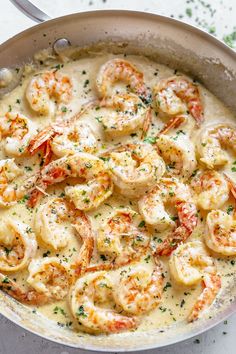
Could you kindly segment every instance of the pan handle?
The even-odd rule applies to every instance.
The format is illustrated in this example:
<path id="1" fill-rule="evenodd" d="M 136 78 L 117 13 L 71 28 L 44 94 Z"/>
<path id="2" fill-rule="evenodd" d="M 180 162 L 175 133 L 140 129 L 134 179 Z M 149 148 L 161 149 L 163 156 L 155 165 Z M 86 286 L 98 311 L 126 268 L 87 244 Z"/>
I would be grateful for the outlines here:
<path id="1" fill-rule="evenodd" d="M 10 0 L 15 7 L 17 7 L 20 11 L 33 20 L 39 23 L 52 19 L 47 14 L 42 11 L 29 1 L 27 0 Z"/>

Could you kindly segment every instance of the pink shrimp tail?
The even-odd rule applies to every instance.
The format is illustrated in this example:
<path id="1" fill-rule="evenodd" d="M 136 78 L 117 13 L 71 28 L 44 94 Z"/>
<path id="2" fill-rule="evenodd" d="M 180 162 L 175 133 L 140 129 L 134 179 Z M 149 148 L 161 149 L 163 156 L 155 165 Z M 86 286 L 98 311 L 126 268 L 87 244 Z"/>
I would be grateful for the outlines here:
<path id="1" fill-rule="evenodd" d="M 164 242 L 159 245 L 155 252 L 155 255 L 164 256 L 169 256 L 177 247 L 181 243 L 186 241 L 189 236 L 190 236 L 197 225 L 198 220 L 196 207 L 194 203 L 188 202 L 179 202 L 176 206 L 178 211 L 179 221 L 180 226 L 177 227 L 172 234 L 169 235 L 164 241 Z"/>
<path id="2" fill-rule="evenodd" d="M 166 134 L 169 130 L 173 128 L 177 128 L 183 123 L 184 123 L 186 118 L 183 116 L 181 114 L 170 119 L 164 126 L 161 130 L 162 131 L 158 132 L 158 137 L 161 134 Z"/>
<path id="3" fill-rule="evenodd" d="M 117 319 L 110 324 L 109 329 L 109 333 L 117 333 L 126 330 L 134 329 L 137 328 L 138 324 L 138 320 L 134 317 L 119 316 L 119 319 Z"/>
<path id="4" fill-rule="evenodd" d="M 188 107 L 191 114 L 194 118 L 198 126 L 200 126 L 203 121 L 204 121 L 203 108 L 201 103 L 199 99 L 193 98 L 188 103 Z"/>
<path id="5" fill-rule="evenodd" d="M 217 274 L 209 274 L 204 276 L 203 283 L 204 290 L 203 291 L 199 297 L 192 310 L 188 318 L 188 322 L 192 322 L 198 319 L 200 314 L 212 304 L 221 287 L 221 279 L 219 275 Z"/>
<path id="6" fill-rule="evenodd" d="M 43 193 L 37 189 L 35 188 L 30 194 L 30 199 L 29 197 L 27 205 L 31 208 L 33 208 L 35 206 L 42 195 Z"/>

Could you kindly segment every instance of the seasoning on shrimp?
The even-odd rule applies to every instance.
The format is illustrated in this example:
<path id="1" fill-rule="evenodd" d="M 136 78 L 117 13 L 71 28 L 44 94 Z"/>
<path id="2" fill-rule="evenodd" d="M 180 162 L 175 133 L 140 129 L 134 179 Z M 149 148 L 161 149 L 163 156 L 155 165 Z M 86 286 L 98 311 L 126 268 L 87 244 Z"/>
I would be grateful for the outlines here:
<path id="1" fill-rule="evenodd" d="M 172 254 L 169 262 L 171 275 L 177 283 L 187 286 L 191 286 L 202 281 L 203 285 L 203 290 L 193 307 L 188 317 L 188 321 L 190 322 L 194 321 L 203 315 L 206 310 L 211 306 L 219 292 L 221 287 L 221 278 L 217 271 L 215 263 L 212 257 L 210 257 L 203 243 L 199 241 L 193 241 L 185 244 L 179 245 L 177 249 Z"/>
<path id="2" fill-rule="evenodd" d="M 100 272 L 89 273 L 78 279 L 74 286 L 72 287 L 69 300 L 70 304 L 71 312 L 76 322 L 78 328 L 90 333 L 117 333 L 137 328 L 138 321 L 135 316 L 130 317 L 119 313 L 111 308 L 106 308 L 101 305 L 106 304 L 114 299 L 113 290 L 113 285 L 109 277 L 104 270 Z"/>
<path id="3" fill-rule="evenodd" d="M 236 150 L 236 127 L 228 124 L 216 124 L 204 129 L 201 133 L 199 141 L 197 145 L 199 157 L 200 161 L 210 169 L 222 167 L 229 162 L 229 157 L 228 153 L 224 149 L 230 148 L 235 154 Z"/>
<path id="4" fill-rule="evenodd" d="M 125 196 L 130 197 L 138 198 L 151 188 L 165 172 L 165 165 L 163 160 L 155 149 L 149 144 L 129 144 L 118 147 L 105 154 L 109 157 L 108 165 L 110 168 L 113 181 L 120 193 Z"/>
<path id="5" fill-rule="evenodd" d="M 164 79 L 157 83 L 153 90 L 154 94 L 154 98 L 158 110 L 168 115 L 173 116 L 184 113 L 188 110 L 195 120 L 198 126 L 202 123 L 204 118 L 203 111 L 203 105 L 200 93 L 198 86 L 186 78 L 179 76 L 175 76 L 165 79 Z"/>
<path id="6" fill-rule="evenodd" d="M 230 256 L 236 256 L 236 224 L 235 215 L 230 215 L 225 212 L 221 210 L 213 210 L 207 215 L 206 222 L 206 231 L 204 235 L 205 242 L 209 248 L 218 253 L 223 255 Z"/>
<path id="7" fill-rule="evenodd" d="M 43 115 L 47 115 L 54 116 L 56 109 L 56 105 L 53 99 L 55 97 L 58 103 L 68 103 L 72 96 L 73 90 L 73 84 L 71 78 L 67 75 L 63 74 L 59 71 L 55 70 L 56 71 L 46 71 L 36 75 L 30 81 L 26 90 L 26 97 L 31 107 L 34 111 L 39 113 Z"/>
<path id="8" fill-rule="evenodd" d="M 154 227 L 158 231 L 162 231 L 166 229 L 172 229 L 164 241 L 158 245 L 154 253 L 160 255 L 168 255 L 177 247 L 179 243 L 184 242 L 191 234 L 197 225 L 198 218 L 197 215 L 197 209 L 190 192 L 189 188 L 186 184 L 182 183 L 175 178 L 161 178 L 156 187 L 138 201 L 139 210 L 146 223 Z M 178 213 L 179 225 L 172 219 L 165 209 L 166 204 L 171 204 L 175 206 Z"/>
<path id="9" fill-rule="evenodd" d="M 89 210 L 95 208 L 99 205 L 111 195 L 113 190 L 113 185 L 108 171 L 103 161 L 95 156 L 85 153 L 78 153 L 70 156 L 63 157 L 50 163 L 42 169 L 39 177 L 35 185 L 35 189 L 31 193 L 29 204 L 30 206 L 34 206 L 37 202 L 43 191 L 47 189 L 51 185 L 61 182 L 70 177 L 81 179 L 81 178 L 89 182 L 85 183 L 65 187 L 65 192 L 69 199 L 74 203 L 76 208 L 82 210 Z"/>
<path id="10" fill-rule="evenodd" d="M 22 114 L 15 112 L 7 112 L 4 116 L 0 118 L 0 132 L 1 140 L 5 138 L 5 143 L 4 148 L 7 155 L 13 156 L 17 156 L 15 157 L 21 156 L 27 153 L 27 146 L 29 142 L 35 131 L 35 128 L 33 124 L 27 117 Z"/>

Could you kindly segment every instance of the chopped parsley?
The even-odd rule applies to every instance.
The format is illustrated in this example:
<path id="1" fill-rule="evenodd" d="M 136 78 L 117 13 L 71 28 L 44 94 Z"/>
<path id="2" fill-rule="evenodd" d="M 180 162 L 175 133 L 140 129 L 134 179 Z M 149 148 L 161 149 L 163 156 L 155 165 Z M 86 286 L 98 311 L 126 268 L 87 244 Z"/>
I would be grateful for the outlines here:
<path id="1" fill-rule="evenodd" d="M 230 214 L 234 209 L 232 205 L 229 205 L 227 208 L 226 212 L 228 213 L 226 214 Z"/>
<path id="2" fill-rule="evenodd" d="M 144 143 L 145 142 L 152 144 L 155 144 L 157 139 L 156 137 L 153 137 L 149 136 L 151 137 L 147 137 L 144 139 Z"/>
<path id="3" fill-rule="evenodd" d="M 61 106 L 61 111 L 64 113 L 68 112 L 67 111 L 67 107 L 63 106 L 62 108 Z"/>
<path id="4" fill-rule="evenodd" d="M 164 287 L 163 290 L 163 291 L 167 291 L 168 288 L 172 287 L 172 286 L 170 282 L 167 282 Z"/>
<path id="5" fill-rule="evenodd" d="M 87 315 L 84 311 L 84 308 L 82 304 L 78 309 L 76 313 L 76 315 L 80 317 L 85 318 L 87 317 Z"/>
<path id="6" fill-rule="evenodd" d="M 141 228 L 145 226 L 145 221 L 143 220 L 139 223 L 138 227 Z"/>

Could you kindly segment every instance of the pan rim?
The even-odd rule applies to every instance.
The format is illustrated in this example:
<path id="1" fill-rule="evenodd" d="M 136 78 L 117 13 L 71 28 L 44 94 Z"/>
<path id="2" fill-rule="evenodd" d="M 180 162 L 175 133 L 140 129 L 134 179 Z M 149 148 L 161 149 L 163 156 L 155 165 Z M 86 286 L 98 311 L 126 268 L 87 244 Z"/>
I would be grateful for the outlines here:
<path id="1" fill-rule="evenodd" d="M 27 35 L 31 35 L 35 33 L 40 29 L 47 28 L 55 24 L 59 24 L 65 21 L 72 21 L 76 19 L 85 19 L 86 17 L 109 16 L 133 17 L 147 20 L 160 22 L 161 23 L 166 23 L 194 33 L 201 38 L 202 38 L 211 43 L 225 54 L 235 60 L 236 58 L 236 52 L 225 44 L 225 43 L 203 30 L 193 25 L 188 24 L 176 19 L 161 15 L 142 11 L 122 10 L 114 9 L 116 10 L 99 10 L 83 11 L 55 18 L 43 23 L 37 24 L 15 35 L 0 45 L 0 52 L 5 49 L 11 46 L 14 42 Z M 130 352 L 141 351 L 160 348 L 178 343 L 184 341 L 202 333 L 212 328 L 236 312 L 236 302 L 232 302 L 224 311 L 223 313 L 219 312 L 213 319 L 207 321 L 208 325 L 204 328 L 199 328 L 192 332 L 186 333 L 177 340 L 175 338 L 171 339 L 167 339 L 165 343 L 153 344 L 136 348 L 107 348 L 97 347 L 94 345 L 71 344 L 52 338 L 28 328 L 26 324 L 19 324 L 16 319 L 12 319 L 10 315 L 2 314 L 2 315 L 15 324 L 27 331 L 52 342 L 63 345 L 67 347 L 99 352 Z M 235 65 L 235 71 L 236 69 L 236 63 Z"/>

